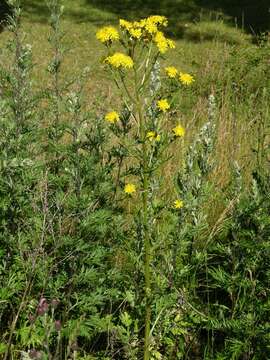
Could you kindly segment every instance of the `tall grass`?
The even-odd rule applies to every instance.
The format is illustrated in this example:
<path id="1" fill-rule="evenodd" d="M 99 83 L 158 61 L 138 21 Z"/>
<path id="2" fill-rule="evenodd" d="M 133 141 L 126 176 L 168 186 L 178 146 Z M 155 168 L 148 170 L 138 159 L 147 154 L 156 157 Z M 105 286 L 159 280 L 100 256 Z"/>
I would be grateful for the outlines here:
<path id="1" fill-rule="evenodd" d="M 122 33 L 125 54 L 132 57 L 135 66 L 123 71 L 109 66 L 103 59 L 114 53 L 107 42 L 108 55 L 95 38 L 96 27 L 92 24 L 73 24 L 71 33 L 69 21 L 63 19 L 63 8 L 58 0 L 50 0 L 44 18 L 50 13 L 49 24 L 33 25 L 23 19 L 19 1 L 10 1 L 14 11 L 6 31 L 1 36 L 6 45 L 1 52 L 0 71 L 1 154 L 0 195 L 0 353 L 3 359 L 169 359 L 269 359 L 269 340 L 269 218 L 269 55 L 270 49 L 267 37 L 255 44 L 238 30 L 230 31 L 219 22 L 214 29 L 203 22 L 187 28 L 186 35 L 190 39 L 176 40 L 176 51 L 162 57 L 150 35 L 145 47 L 131 39 L 128 31 Z M 173 65 L 182 72 L 194 74 L 195 82 L 190 86 L 183 86 L 174 78 L 168 78 L 165 68 Z M 139 62 L 136 51 L 141 47 L 146 57 Z M 204 31 L 214 33 L 211 41 L 203 36 Z M 197 31 L 200 35 L 194 43 L 191 38 Z M 145 72 L 141 71 L 140 65 L 145 64 Z"/>

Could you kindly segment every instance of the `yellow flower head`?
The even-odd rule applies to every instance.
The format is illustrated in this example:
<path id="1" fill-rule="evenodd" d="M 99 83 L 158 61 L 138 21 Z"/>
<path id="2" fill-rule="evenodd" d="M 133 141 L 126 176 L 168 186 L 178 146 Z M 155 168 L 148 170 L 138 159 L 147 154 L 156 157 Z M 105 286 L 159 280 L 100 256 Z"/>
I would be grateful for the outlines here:
<path id="1" fill-rule="evenodd" d="M 178 72 L 178 71 L 175 67 L 171 66 L 165 68 L 166 73 L 169 78 L 175 78 L 177 76 Z"/>
<path id="2" fill-rule="evenodd" d="M 183 73 L 181 72 L 179 76 L 179 80 L 180 80 L 182 84 L 186 85 L 190 85 L 191 83 L 195 81 L 193 76 L 187 73 Z"/>
<path id="3" fill-rule="evenodd" d="M 131 57 L 122 53 L 121 53 L 118 52 L 111 56 L 109 56 L 105 59 L 105 63 L 107 63 L 114 67 L 119 68 L 121 67 L 126 68 L 128 69 L 133 67 L 134 63 Z"/>
<path id="4" fill-rule="evenodd" d="M 173 204 L 174 209 L 181 209 L 184 205 L 183 201 L 179 199 L 176 199 Z"/>
<path id="5" fill-rule="evenodd" d="M 178 125 L 172 129 L 173 132 L 176 137 L 183 137 L 185 134 L 185 129 L 180 125 Z"/>
<path id="6" fill-rule="evenodd" d="M 158 134 L 154 131 L 151 131 L 147 132 L 146 136 L 149 141 L 155 141 L 159 142 L 161 139 L 160 135 Z"/>
<path id="7" fill-rule="evenodd" d="M 152 24 L 160 25 L 166 27 L 168 25 L 168 21 L 166 17 L 164 16 L 157 15 L 153 15 L 147 18 L 148 21 L 154 23 Z"/>
<path id="8" fill-rule="evenodd" d="M 167 39 L 164 34 L 160 31 L 158 31 L 155 36 L 154 39 L 154 41 L 156 44 L 160 53 L 163 54 L 167 52 L 167 50 L 175 48 L 175 43 L 171 40 Z"/>
<path id="9" fill-rule="evenodd" d="M 141 19 L 143 20 L 133 22 L 133 26 L 138 28 L 142 28 L 141 29 L 145 27 L 146 23 L 147 20 L 145 19 Z"/>
<path id="10" fill-rule="evenodd" d="M 132 23 L 128 21 L 121 19 L 120 18 L 119 23 L 120 27 L 124 29 L 129 31 L 132 27 Z"/>
<path id="11" fill-rule="evenodd" d="M 107 113 L 105 117 L 105 120 L 110 123 L 115 123 L 120 120 L 119 114 L 115 111 L 113 111 L 108 113 Z"/>
<path id="12" fill-rule="evenodd" d="M 164 35 L 160 30 L 156 35 L 154 39 L 154 41 L 156 44 L 161 54 L 165 53 L 168 49 L 167 40 Z"/>
<path id="13" fill-rule="evenodd" d="M 126 184 L 124 188 L 124 192 L 129 195 L 130 195 L 136 192 L 136 186 L 134 184 L 130 183 Z"/>
<path id="14" fill-rule="evenodd" d="M 138 39 L 142 36 L 142 30 L 139 28 L 131 28 L 129 31 L 130 34 L 133 38 Z"/>
<path id="15" fill-rule="evenodd" d="M 153 22 L 151 18 L 147 18 L 145 21 L 145 22 L 144 26 L 147 32 L 152 35 L 158 32 L 158 28 L 156 23 L 154 21 Z"/>
<path id="16" fill-rule="evenodd" d="M 157 104 L 159 110 L 165 113 L 166 111 L 170 109 L 170 105 L 167 100 L 168 99 L 162 99 L 158 101 Z"/>
<path id="17" fill-rule="evenodd" d="M 114 27 L 110 26 L 106 26 L 97 31 L 96 36 L 97 39 L 103 43 L 106 43 L 110 41 L 119 40 L 119 34 L 117 30 Z"/>
<path id="18" fill-rule="evenodd" d="M 176 45 L 175 47 L 175 42 L 173 40 L 169 39 L 167 39 L 168 48 L 171 49 L 175 49 Z"/>

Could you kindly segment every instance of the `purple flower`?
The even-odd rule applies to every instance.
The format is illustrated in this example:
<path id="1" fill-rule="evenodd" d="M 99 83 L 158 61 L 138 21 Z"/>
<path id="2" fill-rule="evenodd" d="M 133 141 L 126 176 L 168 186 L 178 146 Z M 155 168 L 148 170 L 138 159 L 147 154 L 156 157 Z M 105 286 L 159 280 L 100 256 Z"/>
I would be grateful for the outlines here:
<path id="1" fill-rule="evenodd" d="M 42 359 L 42 354 L 41 352 L 36 350 L 37 349 L 33 349 L 29 351 L 29 357 L 32 359 L 37 359 L 35 360 Z"/>
<path id="2" fill-rule="evenodd" d="M 52 299 L 51 304 L 51 305 L 54 309 L 59 305 L 60 301 L 57 299 Z"/>
<path id="3" fill-rule="evenodd" d="M 30 314 L 28 318 L 30 323 L 33 324 L 35 321 L 35 316 L 32 314 Z"/>
<path id="4" fill-rule="evenodd" d="M 42 316 L 48 311 L 49 307 L 49 306 L 46 299 L 45 298 L 41 298 L 40 302 L 39 302 L 37 311 L 38 315 Z"/>
<path id="5" fill-rule="evenodd" d="M 55 327 L 56 331 L 59 331 L 57 332 L 61 331 L 61 329 L 62 325 L 60 320 L 56 320 L 55 323 Z"/>

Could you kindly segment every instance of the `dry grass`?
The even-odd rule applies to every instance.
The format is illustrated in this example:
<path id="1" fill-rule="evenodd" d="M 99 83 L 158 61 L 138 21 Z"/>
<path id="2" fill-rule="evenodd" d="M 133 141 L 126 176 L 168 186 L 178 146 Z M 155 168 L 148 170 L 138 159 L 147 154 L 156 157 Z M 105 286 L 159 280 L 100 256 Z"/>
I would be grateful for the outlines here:
<path id="1" fill-rule="evenodd" d="M 194 41 L 183 39 L 176 39 L 176 50 L 170 53 L 162 65 L 171 64 L 185 71 L 195 74 L 196 84 L 180 98 L 178 104 L 181 120 L 186 126 L 188 134 L 186 144 L 191 141 L 198 129 L 207 119 L 208 97 L 211 93 L 216 96 L 218 108 L 218 124 L 217 135 L 216 168 L 214 174 L 214 182 L 219 189 L 225 189 L 230 180 L 232 162 L 236 159 L 242 168 L 247 169 L 251 160 L 250 149 L 249 115 L 250 111 L 245 103 L 244 109 L 232 107 L 231 97 L 232 93 L 232 83 L 230 71 L 228 64 L 232 56 L 232 50 L 236 47 L 249 49 L 256 47 L 249 42 L 250 39 L 239 30 L 233 29 L 228 35 L 229 40 L 233 36 L 234 42 L 226 41 L 226 29 L 224 24 L 217 22 L 215 31 L 215 22 L 210 26 L 215 35 L 213 39 L 207 40 L 201 38 Z M 86 85 L 87 104 L 89 109 L 95 109 L 99 114 L 106 110 L 119 101 L 118 95 L 108 78 L 100 62 L 104 52 L 104 47 L 95 39 L 95 32 L 100 23 L 116 20 L 116 15 L 99 10 L 89 15 L 92 21 L 84 20 L 83 14 L 88 14 L 83 7 L 83 2 L 79 0 L 71 15 L 69 4 L 67 8 L 67 15 L 64 19 L 62 25 L 65 34 L 64 45 L 67 50 L 63 65 L 63 80 L 70 78 L 76 78 L 85 67 L 90 67 L 90 75 Z M 45 86 L 49 84 L 47 68 L 52 53 L 48 42 L 49 32 L 49 27 L 43 19 L 35 18 L 27 6 L 28 13 L 23 22 L 23 29 L 25 33 L 25 42 L 32 44 L 35 65 L 34 70 L 35 86 Z M 203 27 L 199 24 L 188 27 L 189 31 L 199 32 L 207 28 L 204 22 Z M 3 32 L 0 39 L 1 47 L 8 41 L 9 32 Z M 2 54 L 2 62 L 9 62 L 3 49 Z M 97 97 L 103 100 L 101 108 L 100 101 L 96 101 Z M 239 44 L 237 44 L 237 36 L 239 36 Z M 76 21 L 81 16 L 82 21 Z M 222 37 L 217 36 L 221 31 Z"/>

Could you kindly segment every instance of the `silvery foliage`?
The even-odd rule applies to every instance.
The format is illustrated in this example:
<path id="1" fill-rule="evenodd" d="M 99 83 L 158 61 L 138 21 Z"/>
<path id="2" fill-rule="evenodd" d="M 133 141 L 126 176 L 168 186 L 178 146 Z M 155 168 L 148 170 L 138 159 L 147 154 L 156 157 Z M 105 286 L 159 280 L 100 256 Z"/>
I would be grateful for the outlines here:
<path id="1" fill-rule="evenodd" d="M 193 143 L 188 147 L 186 156 L 185 165 L 183 171 L 178 174 L 178 183 L 179 189 L 186 203 L 195 224 L 197 224 L 203 219 L 199 219 L 198 208 L 200 201 L 197 200 L 204 195 L 205 190 L 205 186 L 207 182 L 207 177 L 212 170 L 215 164 L 211 156 L 215 148 L 216 128 L 215 120 L 216 116 L 216 104 L 214 95 L 210 95 L 208 101 L 208 120 L 201 128 Z"/>
<path id="2" fill-rule="evenodd" d="M 157 110 L 155 102 L 153 102 L 154 97 L 155 98 L 159 91 L 161 87 L 160 72 L 160 65 L 159 61 L 156 61 L 154 65 L 150 74 L 149 95 L 150 93 L 150 103 L 147 110 L 147 114 L 151 120 L 153 127 L 156 127 L 157 123 L 158 116 L 157 115 Z"/>
<path id="3" fill-rule="evenodd" d="M 160 66 L 159 61 L 156 61 L 154 65 L 153 66 L 150 76 L 150 93 L 151 97 L 155 96 L 158 92 L 161 87 L 160 72 Z"/>
<path id="4" fill-rule="evenodd" d="M 188 173 L 191 173 L 194 169 L 195 162 L 197 163 L 199 172 L 198 173 L 199 176 L 207 175 L 212 169 L 214 164 L 210 157 L 214 149 L 215 143 L 216 123 L 215 125 L 216 109 L 215 97 L 211 94 L 208 100 L 208 120 L 201 128 L 194 142 L 190 146 L 188 150 L 186 164 Z"/>

